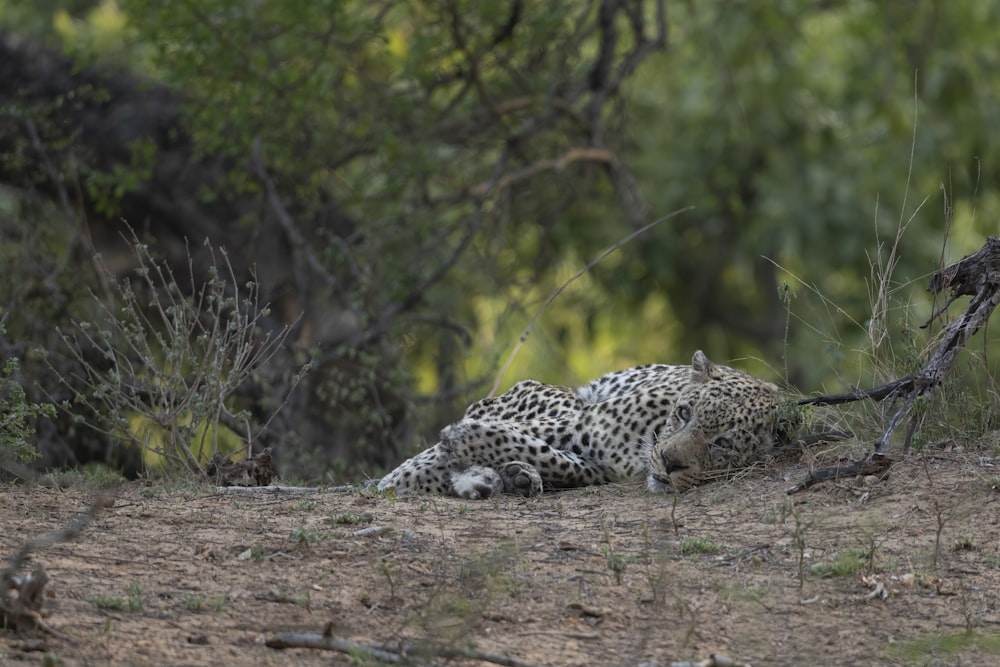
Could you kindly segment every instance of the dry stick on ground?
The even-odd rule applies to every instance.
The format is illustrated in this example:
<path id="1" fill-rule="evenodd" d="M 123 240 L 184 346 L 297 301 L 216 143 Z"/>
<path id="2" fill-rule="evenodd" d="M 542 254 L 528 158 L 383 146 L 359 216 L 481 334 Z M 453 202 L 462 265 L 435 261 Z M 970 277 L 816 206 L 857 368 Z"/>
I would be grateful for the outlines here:
<path id="1" fill-rule="evenodd" d="M 537 321 L 550 304 L 573 282 L 599 263 L 613 252 L 660 223 L 693 209 L 692 205 L 668 214 L 634 231 L 606 250 L 557 288 L 546 300 L 531 319 L 505 362 L 487 396 L 491 397 L 495 395 L 503 379 L 520 349 L 527 340 Z"/>
<path id="2" fill-rule="evenodd" d="M 865 460 L 841 466 L 813 471 L 807 479 L 790 489 L 789 493 L 799 491 L 821 481 L 860 474 L 884 474 L 893 461 L 886 453 L 891 435 L 911 412 L 916 403 L 931 396 L 940 386 L 948 372 L 953 368 L 959 352 L 973 335 L 986 325 L 1000 301 L 1000 238 L 990 236 L 980 250 L 945 268 L 932 276 L 928 289 L 934 295 L 950 290 L 949 304 L 961 296 L 972 296 L 971 302 L 961 316 L 946 325 L 939 336 L 940 342 L 931 357 L 917 373 L 875 389 L 828 396 L 821 396 L 799 400 L 800 404 L 834 404 L 869 398 L 880 401 L 886 398 L 902 399 L 903 403 L 892 416 L 885 430 L 875 443 L 872 455 Z M 943 313 L 942 308 L 932 316 L 931 321 Z M 907 439 L 913 434 L 915 427 L 908 430 Z"/>
<path id="3" fill-rule="evenodd" d="M 61 528 L 26 540 L 15 554 L 9 558 L 7 566 L 0 574 L 0 627 L 10 627 L 20 631 L 39 630 L 62 639 L 70 639 L 54 629 L 43 620 L 44 588 L 50 578 L 43 567 L 39 564 L 30 575 L 17 575 L 31 552 L 50 545 L 66 541 L 78 536 L 93 519 L 101 507 L 107 506 L 108 501 L 102 492 L 95 500 L 89 509 L 77 515 Z"/>
<path id="4" fill-rule="evenodd" d="M 471 650 L 447 647 L 415 646 L 390 647 L 386 646 L 372 646 L 351 641 L 336 639 L 325 634 L 281 632 L 275 634 L 265 642 L 266 646 L 277 649 L 292 648 L 307 648 L 339 651 L 350 654 L 359 654 L 393 664 L 406 661 L 408 665 L 412 657 L 420 655 L 431 655 L 446 659 L 460 659 L 487 662 L 505 667 L 533 667 L 532 664 L 513 658 Z M 429 661 L 425 664 L 433 665 L 438 664 Z"/>

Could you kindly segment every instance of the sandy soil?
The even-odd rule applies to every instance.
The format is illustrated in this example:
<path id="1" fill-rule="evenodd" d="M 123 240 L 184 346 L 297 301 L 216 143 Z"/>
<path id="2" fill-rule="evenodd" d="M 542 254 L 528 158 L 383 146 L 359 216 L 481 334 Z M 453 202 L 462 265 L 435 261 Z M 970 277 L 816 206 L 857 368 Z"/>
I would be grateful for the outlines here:
<path id="1" fill-rule="evenodd" d="M 133 484 L 121 487 L 79 538 L 36 551 L 30 565 L 43 564 L 50 576 L 47 622 L 63 636 L 26 637 L 0 630 L 0 665 L 279 665 L 382 664 L 369 654 L 301 648 L 271 649 L 265 642 L 280 632 L 312 633 L 397 650 L 401 641 L 436 664 L 496 665 L 453 656 L 472 650 L 533 665 L 665 665 L 720 655 L 751 665 L 1000 665 L 1000 469 L 992 443 L 975 452 L 941 451 L 896 463 L 887 479 L 840 480 L 788 496 L 785 491 L 806 472 L 801 465 L 773 466 L 672 498 L 651 496 L 637 486 L 596 488 L 551 494 L 535 499 L 504 498 L 478 502 L 432 497 L 389 498 L 344 492 L 225 495 L 207 487 Z M 0 553 L 12 554 L 29 535 L 60 527 L 94 501 L 96 493 L 84 486 L 64 489 L 0 487 Z"/>

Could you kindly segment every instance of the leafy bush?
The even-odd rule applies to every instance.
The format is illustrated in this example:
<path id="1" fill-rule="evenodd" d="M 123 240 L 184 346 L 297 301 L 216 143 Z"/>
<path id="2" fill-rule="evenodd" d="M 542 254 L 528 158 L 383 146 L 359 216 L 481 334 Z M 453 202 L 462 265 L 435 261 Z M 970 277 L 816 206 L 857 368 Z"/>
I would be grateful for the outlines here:
<path id="1" fill-rule="evenodd" d="M 20 362 L 15 356 L 5 361 L 0 377 L 0 457 L 6 458 L 7 454 L 12 454 L 15 460 L 26 461 L 40 456 L 29 439 L 36 433 L 32 422 L 41 417 L 52 418 L 55 411 L 54 405 L 33 403 L 28 400 L 22 386 L 16 377 Z M 0 321 L 0 334 L 3 333 L 2 321 Z"/>

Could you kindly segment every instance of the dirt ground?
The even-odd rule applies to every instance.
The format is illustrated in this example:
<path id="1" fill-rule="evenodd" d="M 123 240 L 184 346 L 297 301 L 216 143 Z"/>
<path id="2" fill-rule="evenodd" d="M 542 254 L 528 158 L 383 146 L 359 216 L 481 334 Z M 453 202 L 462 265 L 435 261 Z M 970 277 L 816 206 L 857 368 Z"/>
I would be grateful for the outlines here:
<path id="1" fill-rule="evenodd" d="M 1000 665 L 1000 461 L 994 460 L 995 441 L 971 451 L 945 449 L 897 462 L 887 480 L 859 479 L 825 483 L 788 497 L 785 492 L 807 472 L 803 464 L 774 465 L 671 498 L 650 495 L 637 485 L 594 488 L 549 494 L 535 499 L 506 498 L 472 502 L 436 497 L 389 498 L 346 492 L 223 494 L 211 487 L 130 484 L 113 491 L 113 499 L 78 538 L 34 552 L 31 565 L 43 564 L 50 576 L 47 622 L 63 637 L 27 637 L 0 630 L 0 665 L 274 665 L 387 664 L 367 652 L 268 647 L 266 641 L 281 632 L 320 634 L 399 652 L 399 643 L 436 665 L 645 665 L 696 664 L 714 654 L 752 665 Z M 12 554 L 28 536 L 60 527 L 95 500 L 95 491 L 79 484 L 68 489 L 3 487 L 0 553 Z M 467 659 L 477 651 L 492 661 Z"/>

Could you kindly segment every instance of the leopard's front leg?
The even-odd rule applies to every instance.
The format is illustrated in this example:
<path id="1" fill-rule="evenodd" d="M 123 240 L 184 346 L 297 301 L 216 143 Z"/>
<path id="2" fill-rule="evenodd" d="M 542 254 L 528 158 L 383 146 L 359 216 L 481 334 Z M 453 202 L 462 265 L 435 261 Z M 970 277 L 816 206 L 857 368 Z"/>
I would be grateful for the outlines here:
<path id="1" fill-rule="evenodd" d="M 456 468 L 452 482 L 455 495 L 468 498 L 484 498 L 494 494 L 482 491 L 483 487 L 492 487 L 495 492 L 526 496 L 541 495 L 543 487 L 542 478 L 530 462 L 517 460 L 516 447 L 510 448 L 492 440 L 494 429 L 480 430 L 481 421 L 466 419 L 442 429 L 440 446 L 450 454 L 452 465 Z"/>
<path id="2" fill-rule="evenodd" d="M 505 492 L 523 495 L 538 495 L 544 485 L 560 488 L 578 487 L 615 481 L 615 475 L 599 461 L 587 459 L 579 454 L 554 447 L 537 434 L 553 431 L 555 425 L 545 421 L 485 421 L 466 419 L 441 430 L 441 446 L 451 452 L 458 467 L 487 466 L 498 471 L 503 479 Z"/>

